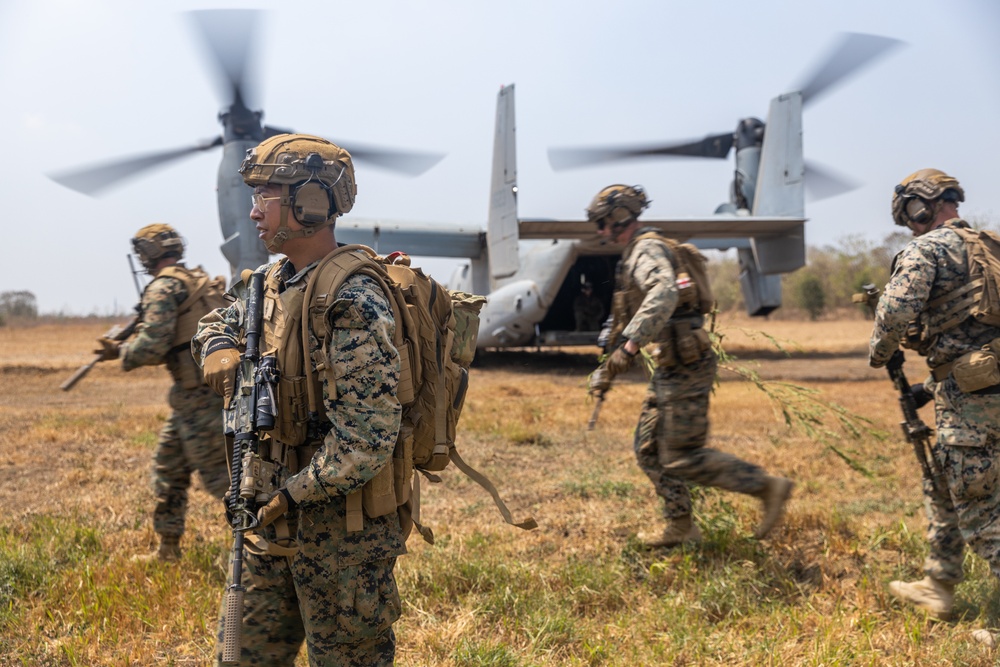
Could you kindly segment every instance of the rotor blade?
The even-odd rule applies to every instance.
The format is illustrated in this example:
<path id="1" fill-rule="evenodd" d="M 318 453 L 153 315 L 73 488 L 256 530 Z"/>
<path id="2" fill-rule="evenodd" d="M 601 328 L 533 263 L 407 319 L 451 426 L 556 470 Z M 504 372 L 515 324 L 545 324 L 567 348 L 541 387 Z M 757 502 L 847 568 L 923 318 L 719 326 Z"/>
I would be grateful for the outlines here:
<path id="1" fill-rule="evenodd" d="M 153 168 L 159 167 L 186 156 L 222 145 L 223 141 L 222 136 L 213 140 L 204 142 L 196 146 L 145 154 L 138 156 L 83 168 L 49 174 L 50 179 L 64 186 L 87 195 L 93 195 Z"/>
<path id="2" fill-rule="evenodd" d="M 255 43 L 254 38 L 257 20 L 261 12 L 256 10 L 232 10 L 217 9 L 187 12 L 191 22 L 200 34 L 204 45 L 221 77 L 221 95 L 227 104 L 238 102 L 249 106 L 252 90 L 248 90 L 250 74 L 248 65 L 251 45 Z"/>
<path id="3" fill-rule="evenodd" d="M 444 154 L 421 152 L 382 148 L 354 142 L 342 143 L 336 140 L 333 142 L 347 149 L 354 159 L 372 166 L 413 176 L 420 175 L 428 170 L 444 158 Z"/>
<path id="4" fill-rule="evenodd" d="M 811 200 L 816 201 L 840 195 L 858 188 L 861 184 L 853 179 L 840 174 L 828 167 L 819 165 L 815 162 L 807 161 L 805 171 L 805 186 Z"/>
<path id="5" fill-rule="evenodd" d="M 691 140 L 662 145 L 645 145 L 596 147 L 588 148 L 550 148 L 548 152 L 550 164 L 555 171 L 592 165 L 598 163 L 644 157 L 674 156 L 716 158 L 721 159 L 727 156 L 733 144 L 733 132 L 709 135 L 699 140 Z"/>
<path id="6" fill-rule="evenodd" d="M 801 91 L 804 105 L 812 102 L 851 74 L 872 63 L 892 49 L 904 43 L 898 40 L 880 36 L 856 33 L 845 33 L 827 56 L 813 72 L 797 89 Z"/>

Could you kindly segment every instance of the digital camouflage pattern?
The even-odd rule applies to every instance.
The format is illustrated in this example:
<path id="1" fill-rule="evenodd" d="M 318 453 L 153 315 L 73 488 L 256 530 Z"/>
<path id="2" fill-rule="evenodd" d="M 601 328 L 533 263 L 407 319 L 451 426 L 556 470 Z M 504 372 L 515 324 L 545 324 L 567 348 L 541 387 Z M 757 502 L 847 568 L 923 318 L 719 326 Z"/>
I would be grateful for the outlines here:
<path id="1" fill-rule="evenodd" d="M 392 665 L 395 643 L 391 627 L 402 611 L 393 572 L 396 556 L 406 552 L 396 513 L 373 519 L 366 516 L 362 532 L 346 532 L 346 495 L 361 488 L 387 463 L 394 449 L 401 411 L 395 392 L 399 377 L 399 356 L 391 341 L 395 326 L 388 300 L 373 278 L 356 274 L 347 279 L 326 315 L 331 330 L 329 348 L 320 352 L 320 342 L 309 332 L 310 358 L 326 357 L 334 370 L 335 386 L 322 373 L 325 415 L 333 427 L 309 462 L 284 483 L 298 506 L 288 513 L 289 525 L 301 549 L 290 558 L 244 553 L 244 583 L 250 582 L 244 601 L 242 665 L 292 664 L 304 639 L 307 645 L 311 665 Z M 239 286 L 233 292 L 238 301 L 203 318 L 192 344 L 197 359 L 209 341 L 221 335 L 237 346 L 242 342 L 246 296 Z M 281 259 L 285 289 L 305 289 L 315 263 L 293 276 L 291 264 Z M 224 600 L 220 614 L 217 660 L 221 661 L 221 644 L 225 610 Z M 276 540 L 273 526 L 267 527 L 263 537 Z"/>
<path id="2" fill-rule="evenodd" d="M 927 534 L 931 552 L 925 562 L 925 573 L 940 581 L 956 583 L 962 580 L 963 547 L 965 543 L 987 561 L 996 574 L 1000 576 L 1000 459 L 1000 394 L 965 394 L 950 375 L 941 382 L 928 381 L 925 386 L 935 397 L 936 441 L 931 451 L 947 483 L 947 493 L 936 494 L 926 479 L 923 491 L 929 524 Z M 895 258 L 892 275 L 879 301 L 870 346 L 870 361 L 873 366 L 883 366 L 899 345 L 909 322 L 924 314 L 925 304 L 967 283 L 968 271 L 965 243 L 949 226 L 969 226 L 961 219 L 955 219 L 912 240 Z M 970 318 L 930 342 L 926 357 L 932 368 L 948 363 L 1000 336 L 1000 329 L 984 325 Z"/>
<path id="3" fill-rule="evenodd" d="M 639 466 L 651 480 L 658 495 L 665 499 L 664 515 L 668 520 L 691 514 L 691 500 L 688 485 L 692 483 L 755 495 L 764 491 L 767 475 L 763 469 L 729 454 L 705 447 L 707 438 L 709 398 L 718 364 L 713 351 L 708 348 L 694 364 L 657 367 L 650 382 L 635 434 L 634 447 Z M 650 239 L 637 241 L 629 255 L 623 257 L 619 277 L 620 287 L 631 287 L 642 294 L 641 302 L 623 332 L 623 337 L 641 345 L 661 340 L 670 335 L 670 321 L 679 299 L 673 269 L 663 243 Z"/>
<path id="4" fill-rule="evenodd" d="M 966 284 L 969 278 L 965 243 L 950 227 L 970 227 L 962 219 L 952 219 L 942 226 L 913 239 L 894 259 L 892 275 L 879 300 L 871 341 L 870 358 L 872 365 L 878 367 L 884 366 L 903 340 L 908 324 L 924 312 L 925 304 Z M 951 362 L 967 352 L 978 349 L 1000 334 L 1000 330 L 969 319 L 941 334 L 932 342 L 926 355 L 928 365 L 932 368 Z M 940 307 L 944 310 L 953 304 L 947 302 Z"/>
<path id="5" fill-rule="evenodd" d="M 177 367 L 179 354 L 190 354 L 188 349 L 171 351 L 174 342 L 180 306 L 188 296 L 183 282 L 171 277 L 157 277 L 146 287 L 142 299 L 142 314 L 134 337 L 121 346 L 120 356 L 124 370 L 129 371 L 140 366 L 167 364 L 175 379 L 168 396 L 171 412 L 159 435 L 152 474 L 152 483 L 156 499 L 153 520 L 154 531 L 160 536 L 181 536 L 184 531 L 188 492 L 193 471 L 197 471 L 207 491 L 221 500 L 229 485 L 225 446 L 221 428 L 222 400 L 205 385 L 192 389 L 184 389 L 173 371 Z"/>

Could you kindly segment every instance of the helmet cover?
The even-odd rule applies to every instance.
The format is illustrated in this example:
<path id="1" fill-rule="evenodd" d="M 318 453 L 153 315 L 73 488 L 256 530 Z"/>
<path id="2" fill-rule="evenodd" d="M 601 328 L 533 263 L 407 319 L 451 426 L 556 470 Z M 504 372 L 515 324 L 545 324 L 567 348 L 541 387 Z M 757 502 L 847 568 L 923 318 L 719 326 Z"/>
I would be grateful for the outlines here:
<path id="1" fill-rule="evenodd" d="M 330 217 L 346 214 L 352 209 L 357 192 L 352 159 L 348 151 L 320 137 L 302 134 L 279 134 L 264 140 L 256 147 L 249 150 L 239 172 L 248 186 L 277 185 L 287 186 L 290 194 L 307 183 L 316 183 L 329 193 L 334 209 Z"/>
<path id="2" fill-rule="evenodd" d="M 649 201 L 642 187 L 638 185 L 632 186 L 620 184 L 615 184 L 602 189 L 594 198 L 586 210 L 588 221 L 596 223 L 601 230 L 608 224 L 615 226 L 623 226 L 636 219 L 641 212 L 649 206 Z"/>
<path id="3" fill-rule="evenodd" d="M 895 187 L 892 200 L 892 214 L 895 224 L 901 226 L 908 226 L 911 217 L 907 210 L 907 204 L 915 199 L 920 199 L 930 203 L 939 200 L 959 202 L 964 201 L 964 192 L 957 179 L 937 169 L 921 169 L 911 174 L 905 178 Z"/>
<path id="4" fill-rule="evenodd" d="M 182 238 L 172 226 L 162 223 L 154 223 L 141 228 L 131 240 L 132 246 L 135 253 L 139 258 L 144 267 L 148 270 L 157 264 L 159 260 L 169 255 L 179 259 L 183 257 L 184 249 L 184 243 Z"/>

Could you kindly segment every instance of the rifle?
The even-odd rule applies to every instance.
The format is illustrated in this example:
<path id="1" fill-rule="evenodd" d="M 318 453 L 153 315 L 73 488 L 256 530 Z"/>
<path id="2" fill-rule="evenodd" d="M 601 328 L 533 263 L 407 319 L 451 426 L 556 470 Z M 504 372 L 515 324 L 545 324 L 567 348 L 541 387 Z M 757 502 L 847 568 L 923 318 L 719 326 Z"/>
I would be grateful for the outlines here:
<path id="1" fill-rule="evenodd" d="M 118 341 L 124 341 L 132 335 L 142 315 L 142 291 L 132 259 L 131 253 L 126 255 L 140 302 L 135 306 L 136 315 L 123 325 L 113 326 L 101 337 Z M 80 367 L 65 381 L 59 386 L 62 391 L 70 391 L 77 382 L 87 375 L 103 358 L 103 354 L 95 354 L 93 359 Z"/>
<path id="2" fill-rule="evenodd" d="M 911 444 L 922 471 L 923 478 L 929 481 L 937 494 L 943 492 L 940 482 L 940 472 L 933 460 L 930 441 L 932 430 L 919 418 L 916 400 L 903 370 L 905 359 L 903 351 L 896 349 L 886 366 L 889 376 L 899 394 L 899 400 L 904 419 L 900 424 L 905 438 Z M 872 284 L 866 284 L 861 286 L 865 293 L 852 295 L 852 302 L 866 304 L 873 318 L 881 291 Z"/>
<path id="3" fill-rule="evenodd" d="M 243 550 L 245 533 L 258 527 L 257 512 L 259 501 L 266 501 L 273 476 L 273 464 L 264 461 L 259 454 L 261 433 L 273 429 L 275 422 L 275 388 L 278 377 L 275 356 L 261 358 L 259 350 L 262 322 L 264 272 L 253 272 L 249 280 L 246 321 L 246 345 L 237 374 L 236 388 L 226 415 L 226 435 L 234 438 L 230 468 L 231 480 L 228 517 L 234 535 L 232 584 L 226 590 L 226 611 L 223 635 L 223 663 L 237 663 L 240 659 L 245 587 L 242 583 Z"/>
<path id="4" fill-rule="evenodd" d="M 137 314 L 124 324 L 112 326 L 102 337 L 118 341 L 123 341 L 129 338 L 134 332 L 139 322 L 141 315 L 141 305 L 136 305 Z M 60 385 L 60 389 L 64 391 L 68 391 L 72 389 L 76 383 L 88 374 L 99 362 L 103 360 L 103 354 L 95 354 L 92 360 L 84 364 L 80 367 L 65 381 Z"/>
<path id="5" fill-rule="evenodd" d="M 590 418 L 588 422 L 587 430 L 590 431 L 594 430 L 596 426 L 601 408 L 605 399 L 605 392 L 598 392 L 596 395 L 596 402 Z"/>
<path id="6" fill-rule="evenodd" d="M 910 385 L 903 371 L 905 360 L 902 350 L 897 350 L 890 359 L 886 366 L 889 375 L 896 389 L 899 393 L 899 402 L 905 419 L 900 423 L 904 436 L 912 445 L 917 459 L 921 466 L 923 477 L 930 482 L 936 493 L 942 493 L 943 491 L 939 482 L 940 473 L 931 453 L 931 437 L 932 431 L 918 416 L 915 398 L 912 393 Z"/>

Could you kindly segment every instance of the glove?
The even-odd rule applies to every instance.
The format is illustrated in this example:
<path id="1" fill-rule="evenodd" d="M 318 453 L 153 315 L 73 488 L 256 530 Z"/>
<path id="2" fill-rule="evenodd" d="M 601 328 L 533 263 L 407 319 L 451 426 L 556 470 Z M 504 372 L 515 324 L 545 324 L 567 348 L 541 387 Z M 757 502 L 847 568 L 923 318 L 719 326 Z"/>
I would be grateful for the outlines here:
<path id="1" fill-rule="evenodd" d="M 119 341 L 103 337 L 97 339 L 98 347 L 94 349 L 94 354 L 100 354 L 103 361 L 115 360 L 119 358 L 121 342 Z"/>
<path id="2" fill-rule="evenodd" d="M 895 371 L 901 369 L 905 362 L 905 356 L 902 350 L 897 349 L 890 358 L 886 364 L 886 368 L 890 371 Z"/>
<path id="3" fill-rule="evenodd" d="M 271 524 L 286 513 L 290 508 L 294 507 L 296 503 L 291 497 L 287 489 L 281 487 L 268 503 L 259 509 L 257 514 L 258 524 L 257 528 L 263 528 Z"/>
<path id="4" fill-rule="evenodd" d="M 636 356 L 627 352 L 623 346 L 615 349 L 608 358 L 605 365 L 610 375 L 613 377 L 626 372 L 631 368 Z"/>
<path id="5" fill-rule="evenodd" d="M 612 377 L 603 364 L 597 368 L 591 375 L 588 381 L 588 393 L 592 396 L 601 396 L 610 389 Z"/>
<path id="6" fill-rule="evenodd" d="M 922 383 L 911 385 L 910 392 L 914 400 L 916 408 L 921 408 L 933 399 L 933 394 L 927 390 Z"/>
<path id="7" fill-rule="evenodd" d="M 240 355 L 234 347 L 223 347 L 213 351 L 205 357 L 203 365 L 203 374 L 206 382 L 215 392 L 224 397 L 224 404 L 228 409 L 234 391 L 237 369 L 240 362 Z"/>

